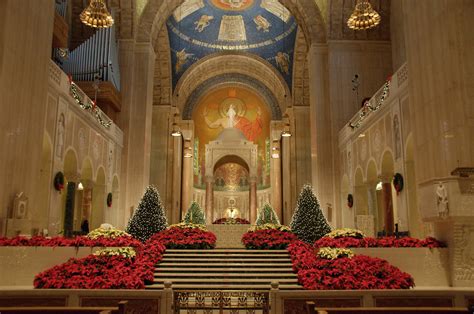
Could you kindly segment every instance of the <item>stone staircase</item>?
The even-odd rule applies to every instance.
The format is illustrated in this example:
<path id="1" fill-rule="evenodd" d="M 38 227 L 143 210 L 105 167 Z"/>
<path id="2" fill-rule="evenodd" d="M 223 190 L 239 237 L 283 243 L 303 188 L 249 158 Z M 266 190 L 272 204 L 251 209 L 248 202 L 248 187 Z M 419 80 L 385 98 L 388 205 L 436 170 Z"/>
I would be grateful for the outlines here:
<path id="1" fill-rule="evenodd" d="M 164 281 L 171 281 L 173 290 L 270 290 L 271 282 L 279 281 L 279 289 L 286 290 L 298 290 L 303 288 L 297 283 L 297 276 L 293 273 L 290 256 L 286 250 L 256 250 L 234 249 L 194 250 L 170 250 L 165 251 L 163 260 L 155 267 L 155 276 L 153 284 L 147 286 L 147 289 L 164 289 Z"/>

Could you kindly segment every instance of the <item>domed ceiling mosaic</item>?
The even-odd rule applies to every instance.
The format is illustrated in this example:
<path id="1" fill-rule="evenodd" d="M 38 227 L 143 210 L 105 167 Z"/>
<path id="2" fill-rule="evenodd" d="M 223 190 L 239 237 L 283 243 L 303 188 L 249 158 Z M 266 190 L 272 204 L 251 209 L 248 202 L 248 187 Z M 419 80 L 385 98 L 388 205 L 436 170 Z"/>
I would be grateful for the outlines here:
<path id="1" fill-rule="evenodd" d="M 187 69 L 193 64 L 202 58 L 210 54 L 223 51 L 243 51 L 257 55 L 271 63 L 284 78 L 291 91 L 293 55 L 297 28 L 296 21 L 288 10 L 276 0 L 187 0 L 168 18 L 167 25 L 171 49 L 173 80 L 173 88 Z"/>

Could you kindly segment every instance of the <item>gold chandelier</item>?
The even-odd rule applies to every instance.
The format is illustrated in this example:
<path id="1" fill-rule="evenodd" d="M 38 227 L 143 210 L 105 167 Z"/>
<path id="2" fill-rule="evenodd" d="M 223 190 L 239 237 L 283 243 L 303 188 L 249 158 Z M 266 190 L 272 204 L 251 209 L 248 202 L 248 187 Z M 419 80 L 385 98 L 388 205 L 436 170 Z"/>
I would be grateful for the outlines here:
<path id="1" fill-rule="evenodd" d="M 89 6 L 83 10 L 80 16 L 80 20 L 85 24 L 91 27 L 98 28 L 106 28 L 111 26 L 115 23 L 111 15 L 108 11 L 104 0 L 90 0 Z"/>
<path id="2" fill-rule="evenodd" d="M 381 19 L 380 15 L 374 10 L 368 0 L 357 0 L 354 12 L 352 14 L 349 18 L 347 22 L 348 27 L 355 30 L 363 30 L 372 28 L 376 26 L 380 23 Z"/>

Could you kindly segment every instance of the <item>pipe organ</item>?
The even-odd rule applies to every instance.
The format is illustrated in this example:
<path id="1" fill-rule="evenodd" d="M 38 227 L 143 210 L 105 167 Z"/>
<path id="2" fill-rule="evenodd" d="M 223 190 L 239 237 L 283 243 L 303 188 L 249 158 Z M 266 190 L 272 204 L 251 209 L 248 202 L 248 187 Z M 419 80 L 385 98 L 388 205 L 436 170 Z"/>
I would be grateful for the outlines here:
<path id="1" fill-rule="evenodd" d="M 62 67 L 65 72 L 71 75 L 74 81 L 94 81 L 96 78 L 102 81 L 106 81 L 111 82 L 118 92 L 120 89 L 120 75 L 118 57 L 118 44 L 116 40 L 115 26 L 103 29 L 98 29 L 95 34 L 88 39 L 70 53 L 67 59 L 63 62 Z"/>

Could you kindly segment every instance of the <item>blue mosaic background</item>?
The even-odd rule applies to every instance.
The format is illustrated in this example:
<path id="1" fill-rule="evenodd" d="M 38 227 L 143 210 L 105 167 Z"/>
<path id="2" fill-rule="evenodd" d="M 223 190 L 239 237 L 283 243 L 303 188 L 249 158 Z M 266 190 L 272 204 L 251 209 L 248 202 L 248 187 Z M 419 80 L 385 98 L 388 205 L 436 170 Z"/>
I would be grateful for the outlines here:
<path id="1" fill-rule="evenodd" d="M 291 91 L 293 66 L 293 55 L 297 29 L 296 20 L 291 16 L 286 22 L 260 6 L 262 0 L 254 0 L 254 4 L 246 10 L 240 11 L 230 11 L 220 9 L 213 5 L 210 0 L 204 0 L 204 7 L 187 16 L 178 23 L 172 14 L 167 21 L 167 25 L 171 49 L 173 91 L 180 78 L 187 69 L 196 62 L 207 55 L 221 51 L 243 51 L 257 55 L 271 63 L 282 76 Z M 221 23 L 223 15 L 232 16 L 242 15 L 245 26 L 247 40 L 231 42 L 218 40 Z M 278 65 L 276 57 L 278 52 L 286 54 L 289 59 L 289 70 L 287 75 Z M 202 15 L 214 16 L 207 27 L 201 32 L 197 31 L 195 22 L 199 21 Z M 263 16 L 271 25 L 267 32 L 258 30 L 254 18 L 259 15 Z M 186 59 L 177 73 L 176 66 L 178 61 L 177 52 L 181 52 L 186 55 Z M 247 46 L 259 44 L 260 47 L 248 47 L 244 49 L 236 46 Z M 210 45 L 216 45 L 219 47 L 205 47 Z"/>

